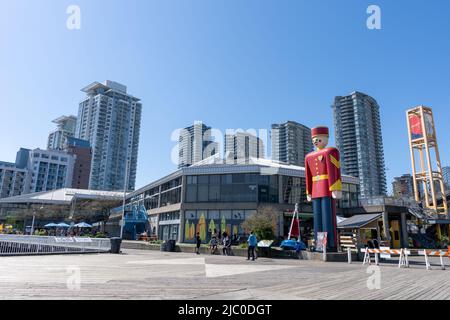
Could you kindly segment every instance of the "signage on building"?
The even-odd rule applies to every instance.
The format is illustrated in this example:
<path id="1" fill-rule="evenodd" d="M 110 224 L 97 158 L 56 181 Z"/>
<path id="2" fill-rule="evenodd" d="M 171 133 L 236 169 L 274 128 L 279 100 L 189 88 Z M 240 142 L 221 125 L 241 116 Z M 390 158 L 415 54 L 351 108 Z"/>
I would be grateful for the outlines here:
<path id="1" fill-rule="evenodd" d="M 327 244 L 327 232 L 318 232 L 317 235 L 317 241 L 315 250 L 321 252 L 323 252 L 323 248 L 325 248 Z"/>
<path id="2" fill-rule="evenodd" d="M 418 139 L 423 137 L 423 130 L 420 116 L 415 114 L 411 114 L 409 117 L 409 123 L 411 134 L 411 139 Z"/>
<path id="3" fill-rule="evenodd" d="M 410 114 L 409 117 L 409 124 L 411 135 L 411 139 L 414 140 L 423 138 L 424 134 L 424 130 L 422 124 L 422 119 L 420 114 Z M 425 125 L 426 133 L 429 138 L 434 138 L 434 133 L 432 121 L 433 121 L 431 115 L 427 114 L 424 114 L 424 121 Z"/>

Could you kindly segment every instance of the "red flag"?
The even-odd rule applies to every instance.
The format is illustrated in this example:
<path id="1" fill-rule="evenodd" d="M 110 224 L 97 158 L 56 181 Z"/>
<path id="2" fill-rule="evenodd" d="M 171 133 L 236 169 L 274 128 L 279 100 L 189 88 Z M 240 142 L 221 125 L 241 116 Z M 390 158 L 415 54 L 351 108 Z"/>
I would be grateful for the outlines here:
<path id="1" fill-rule="evenodd" d="M 295 218 L 293 222 L 292 227 L 290 234 L 291 237 L 296 237 L 298 239 L 300 236 L 300 219 L 296 218 Z"/>

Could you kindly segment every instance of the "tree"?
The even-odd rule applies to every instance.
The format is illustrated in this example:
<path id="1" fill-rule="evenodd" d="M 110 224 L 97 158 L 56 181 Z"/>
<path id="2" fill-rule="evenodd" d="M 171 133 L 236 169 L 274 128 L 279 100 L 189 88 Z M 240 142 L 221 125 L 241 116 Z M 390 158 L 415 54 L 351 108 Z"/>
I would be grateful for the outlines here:
<path id="1" fill-rule="evenodd" d="M 278 216 L 275 208 L 268 206 L 260 208 L 257 213 L 251 216 L 244 221 L 241 226 L 248 234 L 251 230 L 254 232 L 258 240 L 275 240 L 275 232 L 277 224 L 277 220 Z"/>

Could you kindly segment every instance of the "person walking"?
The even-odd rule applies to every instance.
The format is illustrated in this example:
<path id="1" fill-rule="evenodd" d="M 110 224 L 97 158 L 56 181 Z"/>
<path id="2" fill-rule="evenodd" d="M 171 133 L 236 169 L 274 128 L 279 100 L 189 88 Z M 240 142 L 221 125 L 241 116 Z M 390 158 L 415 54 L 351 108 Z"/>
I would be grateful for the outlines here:
<path id="1" fill-rule="evenodd" d="M 223 255 L 228 255 L 229 251 L 230 239 L 227 233 L 225 232 L 224 231 L 223 236 L 222 242 L 223 246 L 222 251 Z"/>
<path id="2" fill-rule="evenodd" d="M 228 237 L 228 240 L 226 244 L 226 251 L 228 256 L 233 256 L 234 254 L 232 250 L 232 239 L 229 235 Z"/>
<path id="3" fill-rule="evenodd" d="M 196 254 L 200 254 L 200 250 L 201 242 L 200 234 L 201 233 L 197 232 L 196 237 Z"/>
<path id="4" fill-rule="evenodd" d="M 252 257 L 252 261 L 255 261 L 255 249 L 257 245 L 257 239 L 252 230 L 247 241 L 248 243 L 248 256 L 247 260 L 250 260 L 250 254 Z"/>

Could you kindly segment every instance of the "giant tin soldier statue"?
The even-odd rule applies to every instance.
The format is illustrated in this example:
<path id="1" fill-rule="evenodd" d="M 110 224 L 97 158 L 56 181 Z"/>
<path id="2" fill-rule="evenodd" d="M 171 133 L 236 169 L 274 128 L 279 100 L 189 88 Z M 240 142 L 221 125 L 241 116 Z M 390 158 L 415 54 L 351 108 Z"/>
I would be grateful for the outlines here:
<path id="1" fill-rule="evenodd" d="M 328 250 L 333 251 L 337 249 L 336 205 L 336 199 L 342 198 L 342 188 L 340 166 L 340 158 L 339 151 L 335 148 L 327 146 L 329 138 L 329 129 L 326 127 L 316 127 L 311 130 L 313 144 L 317 150 L 308 154 L 305 159 L 306 188 L 307 200 L 313 203 L 315 240 L 317 244 L 317 236 L 318 232 L 327 232 L 327 244 Z"/>

